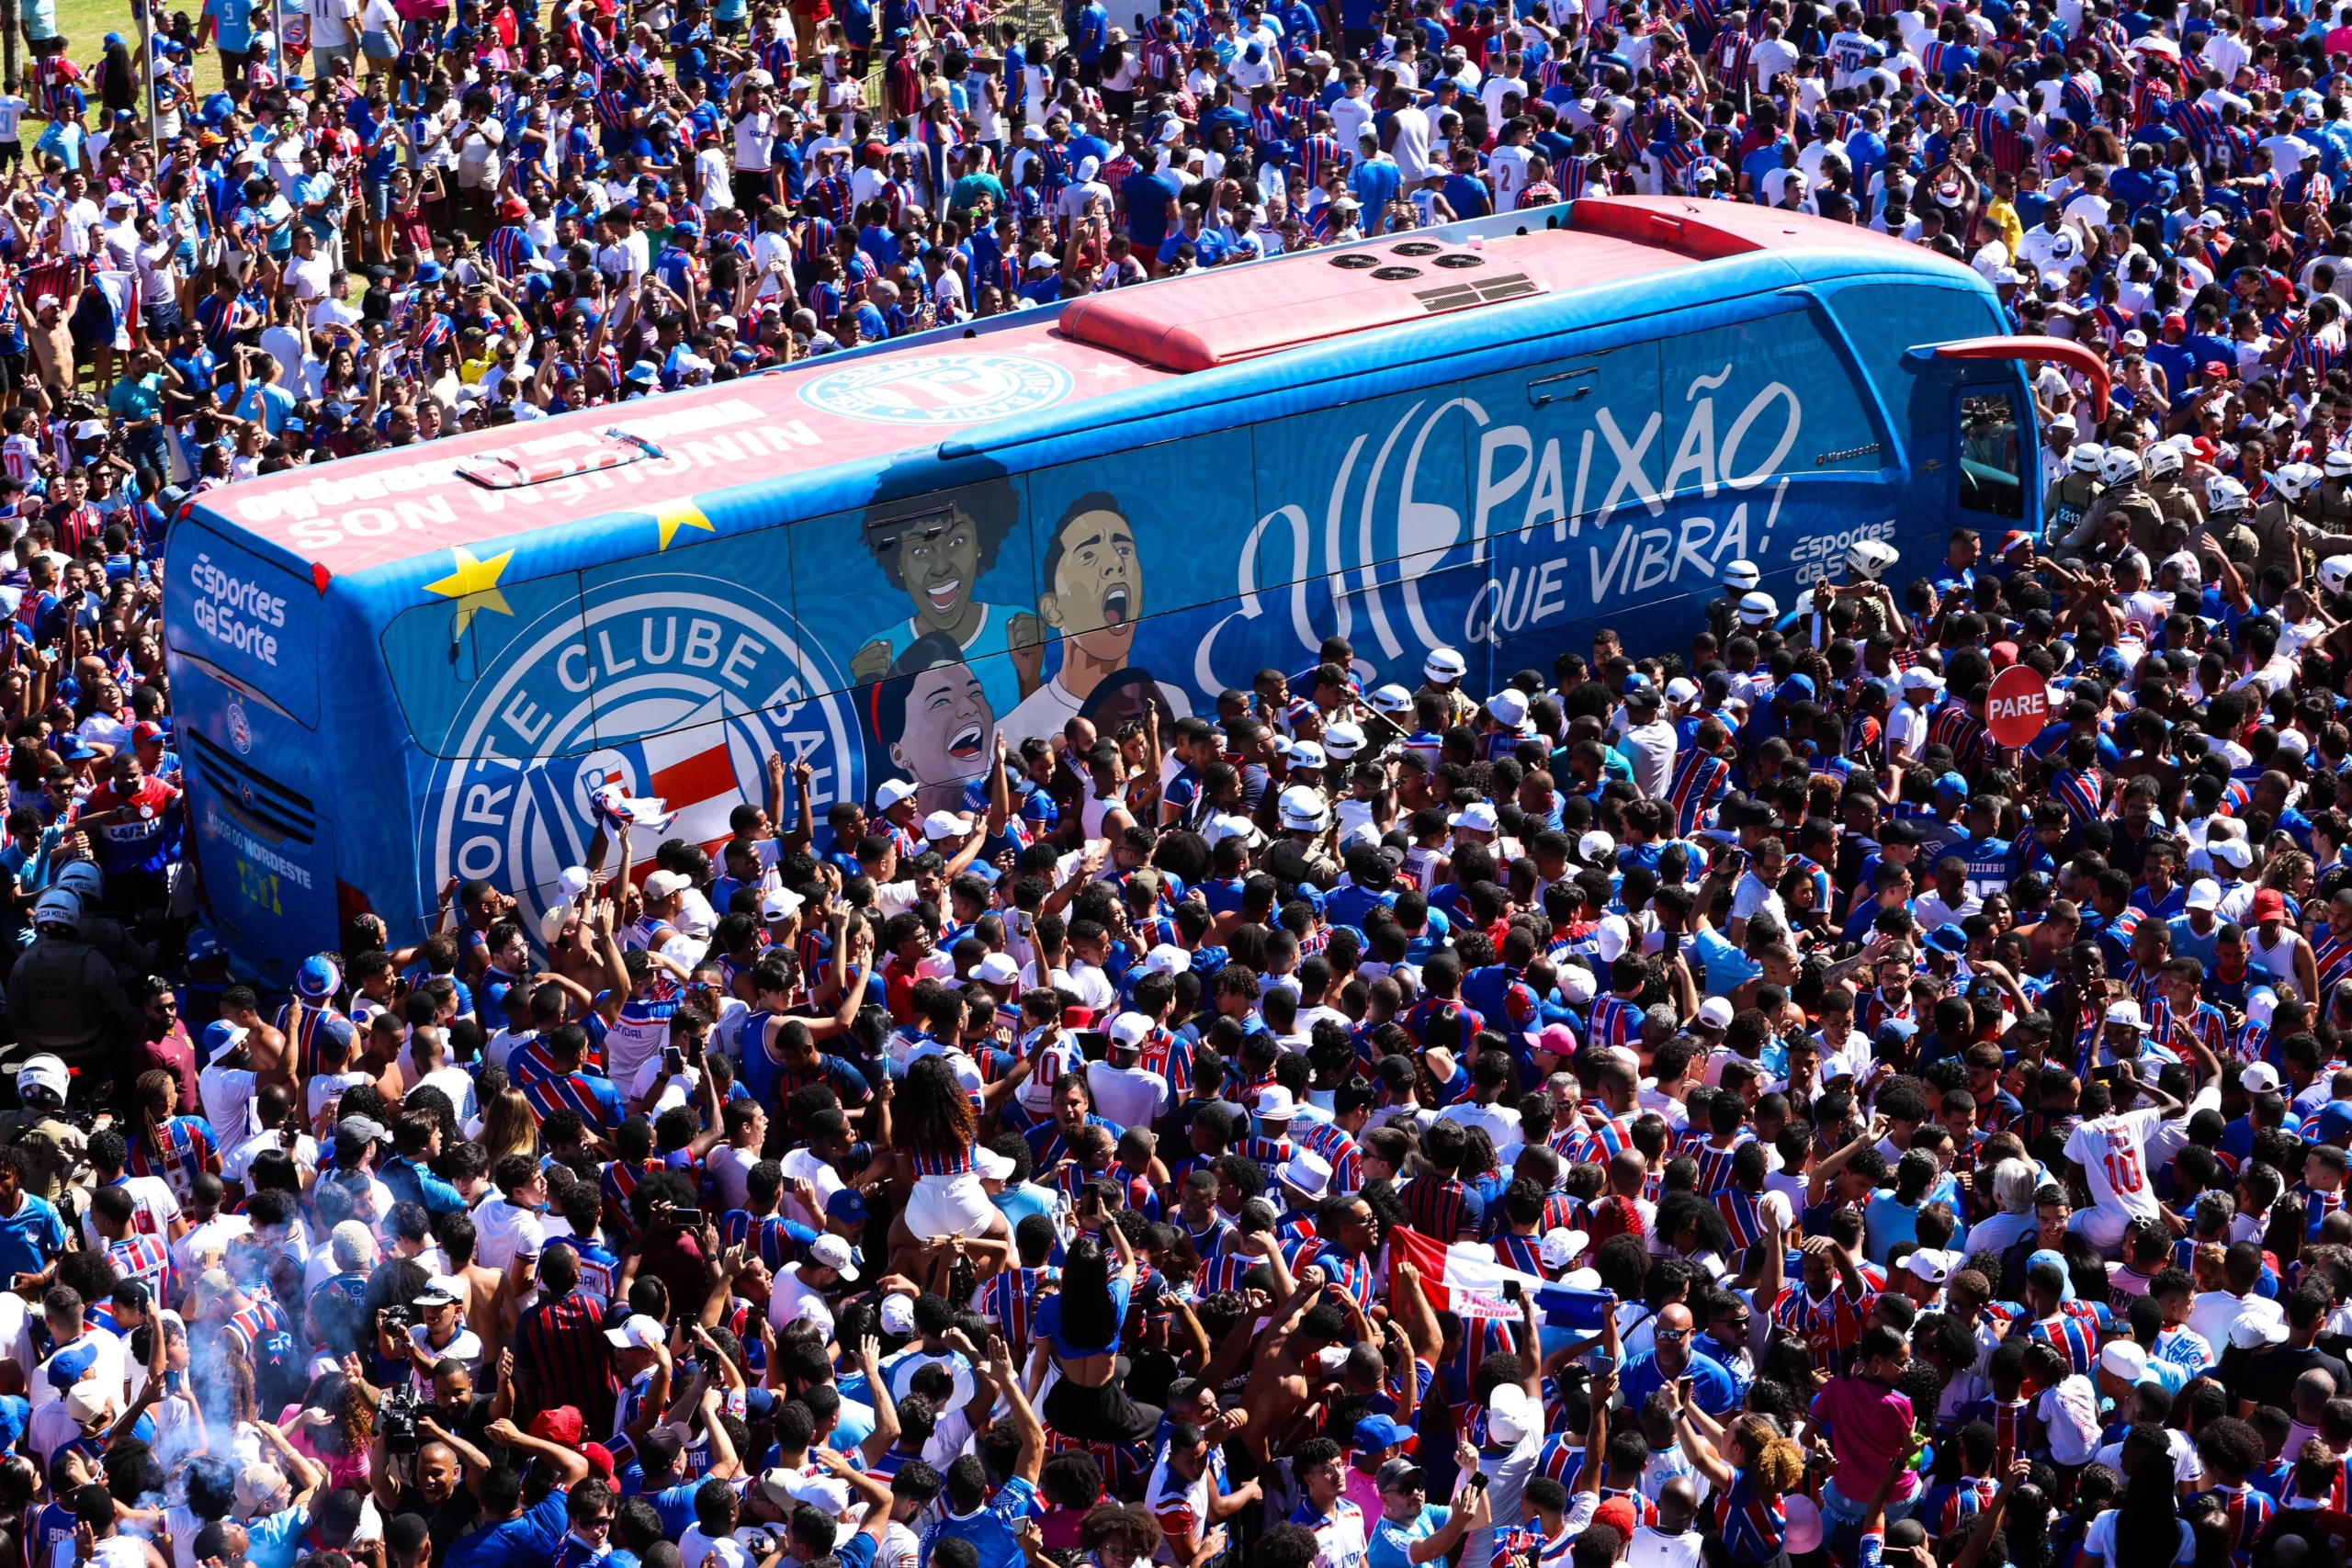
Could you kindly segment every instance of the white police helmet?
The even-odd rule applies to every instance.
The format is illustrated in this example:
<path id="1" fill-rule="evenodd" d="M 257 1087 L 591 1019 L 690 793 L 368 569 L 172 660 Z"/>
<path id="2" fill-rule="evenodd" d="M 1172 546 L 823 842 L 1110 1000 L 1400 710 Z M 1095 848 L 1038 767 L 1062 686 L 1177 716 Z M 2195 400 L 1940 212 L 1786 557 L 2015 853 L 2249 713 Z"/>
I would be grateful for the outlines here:
<path id="1" fill-rule="evenodd" d="M 1898 559 L 1898 551 L 1882 541 L 1866 539 L 1855 542 L 1846 552 L 1846 565 L 1856 576 L 1871 581 L 1878 581 Z"/>
<path id="2" fill-rule="evenodd" d="M 2272 470 L 2270 477 L 2273 484 L 2289 502 L 2300 502 L 2317 488 L 2324 478 L 2320 468 L 2308 463 L 2290 463 Z"/>

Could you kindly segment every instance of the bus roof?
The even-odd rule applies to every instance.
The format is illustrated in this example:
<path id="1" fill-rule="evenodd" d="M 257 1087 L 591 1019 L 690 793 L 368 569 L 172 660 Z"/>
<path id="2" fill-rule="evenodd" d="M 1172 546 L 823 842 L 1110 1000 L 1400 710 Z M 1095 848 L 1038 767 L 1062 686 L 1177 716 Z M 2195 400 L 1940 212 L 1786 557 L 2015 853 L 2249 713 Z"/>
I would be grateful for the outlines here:
<path id="1" fill-rule="evenodd" d="M 1057 409 L 1341 336 L 1550 293 L 1605 299 L 1605 321 L 1658 302 L 1619 286 L 1628 279 L 1773 249 L 1919 260 L 1918 249 L 1883 236 L 1748 205 L 1662 197 L 1577 201 L 1569 227 L 1512 231 L 1498 221 L 1396 235 L 1087 298 L 1053 310 L 1000 318 L 967 335 L 954 329 L 633 404 L 607 405 L 268 476 L 205 493 L 198 510 L 307 567 L 316 583 L 448 549 L 605 515 L 651 513 L 664 547 L 679 528 L 708 527 L 693 498 L 723 487 L 930 446 L 1015 414 Z"/>

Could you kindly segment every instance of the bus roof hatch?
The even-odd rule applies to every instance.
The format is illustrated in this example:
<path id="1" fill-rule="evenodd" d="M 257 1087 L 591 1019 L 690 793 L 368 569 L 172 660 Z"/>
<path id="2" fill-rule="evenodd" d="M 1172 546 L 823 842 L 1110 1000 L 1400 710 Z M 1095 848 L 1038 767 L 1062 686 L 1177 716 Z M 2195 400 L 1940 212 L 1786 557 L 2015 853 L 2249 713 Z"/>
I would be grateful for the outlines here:
<path id="1" fill-rule="evenodd" d="M 1084 343 L 1131 355 L 1161 369 L 1181 373 L 1204 370 L 1334 337 L 1550 292 L 1550 283 L 1500 245 L 1495 251 L 1422 237 L 1322 252 L 1218 274 L 1218 288 L 1184 290 L 1114 291 L 1083 298 L 1064 309 L 1059 330 Z"/>

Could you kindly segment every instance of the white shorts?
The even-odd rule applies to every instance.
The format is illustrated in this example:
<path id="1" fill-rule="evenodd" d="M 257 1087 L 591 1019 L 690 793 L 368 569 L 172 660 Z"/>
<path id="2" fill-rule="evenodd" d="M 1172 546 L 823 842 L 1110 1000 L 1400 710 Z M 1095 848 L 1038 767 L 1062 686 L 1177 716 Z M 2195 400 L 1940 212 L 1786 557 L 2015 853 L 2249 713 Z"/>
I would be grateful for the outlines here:
<path id="1" fill-rule="evenodd" d="M 2069 1230 L 2088 1239 L 2103 1255 L 2112 1258 L 2119 1254 L 2127 1231 L 2139 1216 L 2118 1205 L 2075 1210 L 2068 1225 Z"/>
<path id="2" fill-rule="evenodd" d="M 977 1237 L 987 1234 L 1000 1214 L 975 1172 L 921 1176 L 902 1213 L 910 1233 L 920 1238 L 930 1239 L 954 1235 Z"/>

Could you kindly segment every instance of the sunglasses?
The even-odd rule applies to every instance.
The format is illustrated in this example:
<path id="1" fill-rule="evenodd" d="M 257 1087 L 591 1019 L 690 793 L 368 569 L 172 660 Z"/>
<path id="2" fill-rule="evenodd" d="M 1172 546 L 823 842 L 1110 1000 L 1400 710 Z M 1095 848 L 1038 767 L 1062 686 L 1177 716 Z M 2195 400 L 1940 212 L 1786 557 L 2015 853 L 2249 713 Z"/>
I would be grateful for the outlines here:
<path id="1" fill-rule="evenodd" d="M 1655 1331 L 1654 1337 L 1659 1340 L 1673 1343 L 1679 1343 L 1690 1337 L 1690 1330 L 1669 1330 L 1661 1328 Z"/>

